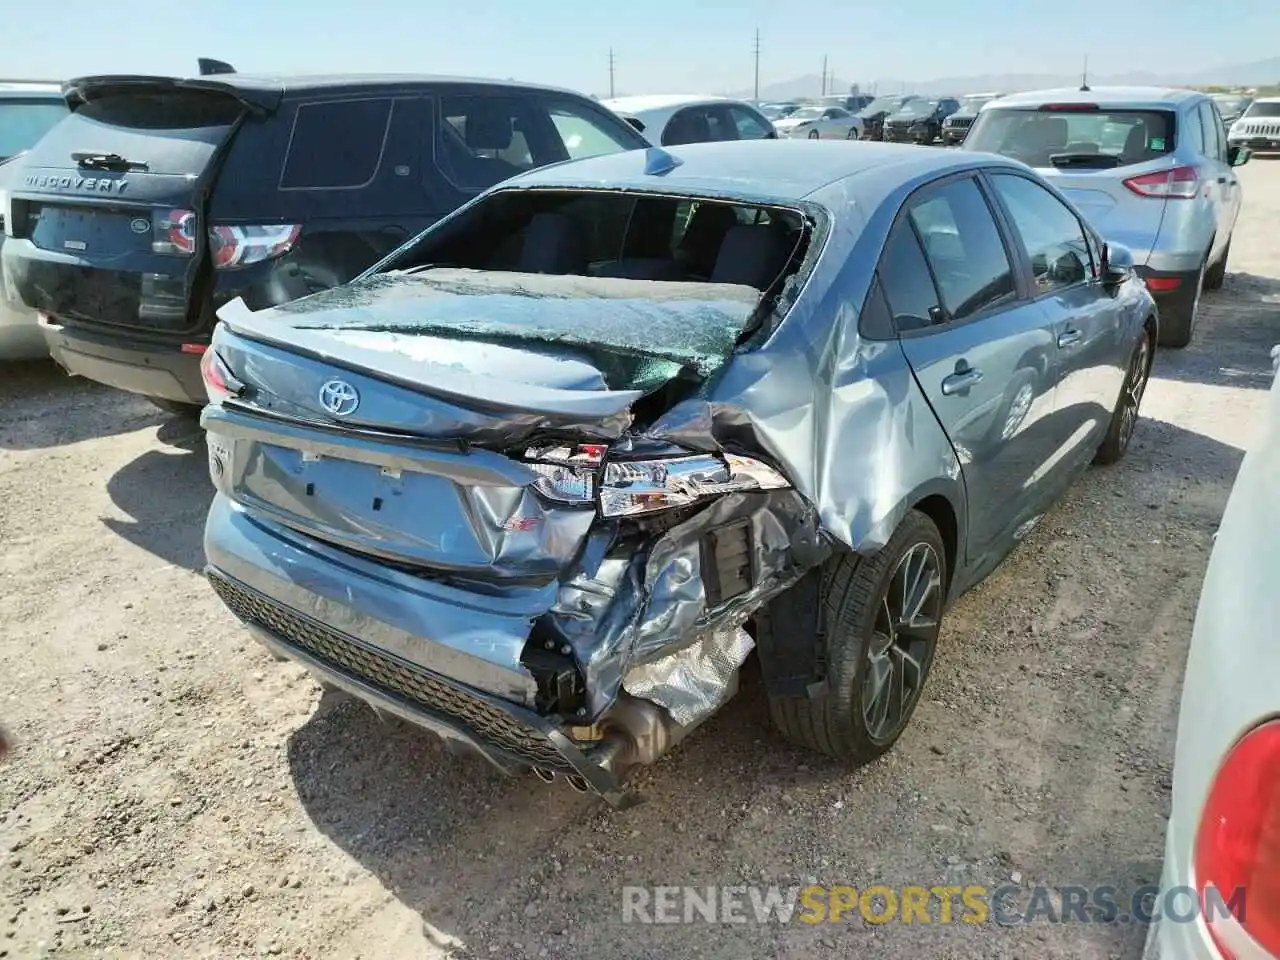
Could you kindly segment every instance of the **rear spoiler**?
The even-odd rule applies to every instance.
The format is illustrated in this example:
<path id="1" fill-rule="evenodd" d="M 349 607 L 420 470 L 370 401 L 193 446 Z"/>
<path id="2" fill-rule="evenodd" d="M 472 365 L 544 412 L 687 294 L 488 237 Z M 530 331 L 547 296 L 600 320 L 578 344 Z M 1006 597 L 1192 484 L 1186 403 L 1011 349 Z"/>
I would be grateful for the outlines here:
<path id="1" fill-rule="evenodd" d="M 72 79 L 62 84 L 62 92 L 70 108 L 75 109 L 89 101 L 110 93 L 182 91 L 200 91 L 232 97 L 252 112 L 263 114 L 274 112 L 283 98 L 284 88 L 282 84 L 270 81 L 252 81 L 232 75 L 225 80 L 216 75 L 192 78 L 182 78 L 146 75 L 98 75 Z"/>

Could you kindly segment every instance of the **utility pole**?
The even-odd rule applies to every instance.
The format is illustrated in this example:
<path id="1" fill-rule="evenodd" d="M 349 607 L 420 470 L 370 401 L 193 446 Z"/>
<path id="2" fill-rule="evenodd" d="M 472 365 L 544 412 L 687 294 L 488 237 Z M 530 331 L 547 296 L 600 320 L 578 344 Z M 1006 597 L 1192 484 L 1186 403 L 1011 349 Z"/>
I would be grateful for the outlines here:
<path id="1" fill-rule="evenodd" d="M 754 54 L 754 90 L 753 99 L 759 101 L 759 77 L 760 55 L 760 35 L 759 28 L 756 28 L 754 46 L 753 50 Z"/>
<path id="2" fill-rule="evenodd" d="M 828 59 L 826 55 L 824 55 L 822 71 L 821 94 L 824 97 L 827 93 L 828 63 Z"/>
<path id="3" fill-rule="evenodd" d="M 613 49 L 610 47 L 608 56 L 609 70 L 609 96 L 611 100 L 615 97 L 615 57 Z"/>
<path id="4" fill-rule="evenodd" d="M 1091 89 L 1088 85 L 1088 57 L 1086 53 L 1084 57 L 1082 76 L 1082 83 L 1080 89 L 1083 92 L 1087 92 Z"/>

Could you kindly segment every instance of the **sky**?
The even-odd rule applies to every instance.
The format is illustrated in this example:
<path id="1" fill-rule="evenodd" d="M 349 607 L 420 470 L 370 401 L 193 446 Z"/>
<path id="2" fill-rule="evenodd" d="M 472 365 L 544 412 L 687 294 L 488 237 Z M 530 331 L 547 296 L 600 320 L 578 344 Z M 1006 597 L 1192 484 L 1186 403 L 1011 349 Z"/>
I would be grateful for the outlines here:
<path id="1" fill-rule="evenodd" d="M 854 4 L 839 0 L 738 0 L 632 0 L 628 2 L 489 0 L 408 3 L 401 0 L 220 0 L 216 3 L 138 0 L 108 7 L 46 8 L 29 0 L 0 0 L 4 39 L 0 77 L 58 79 L 96 73 L 195 74 L 198 55 L 229 61 L 242 73 L 413 72 L 512 78 L 608 95 L 610 47 L 615 56 L 615 91 L 618 95 L 656 92 L 720 92 L 752 88 L 754 30 L 761 30 L 761 85 L 821 72 L 825 55 L 833 75 L 854 82 L 885 78 L 912 81 L 987 73 L 1074 73 L 1087 53 L 1092 74 L 1206 68 L 1276 57 L 1276 0 L 1229 0 L 1230 14 L 1215 18 L 1201 0 L 1171 0 L 1134 4 L 1128 20 L 1118 0 L 914 0 Z"/>

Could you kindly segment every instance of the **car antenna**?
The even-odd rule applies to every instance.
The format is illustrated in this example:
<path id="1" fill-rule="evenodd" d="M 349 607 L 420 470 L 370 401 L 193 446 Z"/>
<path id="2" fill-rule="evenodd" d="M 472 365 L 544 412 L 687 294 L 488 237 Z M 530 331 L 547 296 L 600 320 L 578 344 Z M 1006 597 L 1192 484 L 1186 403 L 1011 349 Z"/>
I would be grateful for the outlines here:
<path id="1" fill-rule="evenodd" d="M 1090 92 L 1091 89 L 1088 84 L 1087 74 L 1088 68 L 1088 58 L 1086 53 L 1084 58 L 1084 62 L 1082 74 L 1082 82 L 1080 88 L 1079 88 L 1081 92 Z"/>
<path id="2" fill-rule="evenodd" d="M 658 147 L 650 147 L 645 152 L 645 159 L 644 174 L 650 176 L 662 176 L 670 172 L 683 163 L 681 159 Z"/>
<path id="3" fill-rule="evenodd" d="M 227 74 L 233 74 L 237 72 L 233 66 L 226 62 L 210 58 L 200 57 L 198 61 L 199 74 L 203 76 Z"/>

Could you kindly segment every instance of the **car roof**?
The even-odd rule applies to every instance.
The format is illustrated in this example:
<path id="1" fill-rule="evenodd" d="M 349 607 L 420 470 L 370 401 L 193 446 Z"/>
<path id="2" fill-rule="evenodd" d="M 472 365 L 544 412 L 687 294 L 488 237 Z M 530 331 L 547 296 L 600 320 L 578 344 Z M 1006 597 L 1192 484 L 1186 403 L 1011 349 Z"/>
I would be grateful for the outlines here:
<path id="1" fill-rule="evenodd" d="M 1254 99 L 1254 103 L 1280 103 L 1280 96 L 1275 97 L 1260 97 Z"/>
<path id="2" fill-rule="evenodd" d="M 262 106 L 274 107 L 283 97 L 311 93 L 340 93 L 347 90 L 358 91 L 372 87 L 389 88 L 408 88 L 433 85 L 483 86 L 501 89 L 537 91 L 585 99 L 583 94 L 571 90 L 512 80 L 429 74 L 363 73 L 300 75 L 262 75 L 230 73 L 186 78 L 162 76 L 152 77 L 129 75 L 99 75 L 76 78 L 63 85 L 63 91 L 97 85 L 104 86 L 118 83 L 125 85 L 151 81 L 170 83 L 182 88 L 222 90 Z"/>
<path id="3" fill-rule="evenodd" d="M 621 152 L 546 166 L 521 175 L 498 188 L 587 188 L 730 197 L 785 204 L 801 200 L 833 182 L 855 178 L 867 171 L 901 164 L 905 176 L 918 176 L 923 172 L 970 168 L 999 158 L 982 154 L 887 143 L 850 143 L 843 141 L 803 141 L 783 139 L 715 142 Z M 680 163 L 662 174 L 645 174 L 648 159 L 664 154 L 672 156 Z"/>
<path id="4" fill-rule="evenodd" d="M 26 81 L 1 81 L 0 86 L 0 98 L 12 96 L 17 97 L 35 97 L 55 99 L 62 99 L 62 86 L 57 83 Z"/>
<path id="5" fill-rule="evenodd" d="M 997 109 L 1002 107 L 1025 108 L 1037 107 L 1046 104 L 1095 104 L 1108 107 L 1155 108 L 1167 108 L 1207 96 L 1199 91 L 1182 89 L 1140 86 L 1100 86 L 1084 90 L 1073 88 L 1028 91 L 1007 95 L 987 103 L 983 109 Z"/>
<path id="6" fill-rule="evenodd" d="M 689 105 L 704 103 L 735 102 L 745 102 L 728 97 L 712 95 L 673 95 L 650 95 L 622 97 L 602 100 L 601 103 L 615 112 L 630 113 L 669 109 Z"/>

